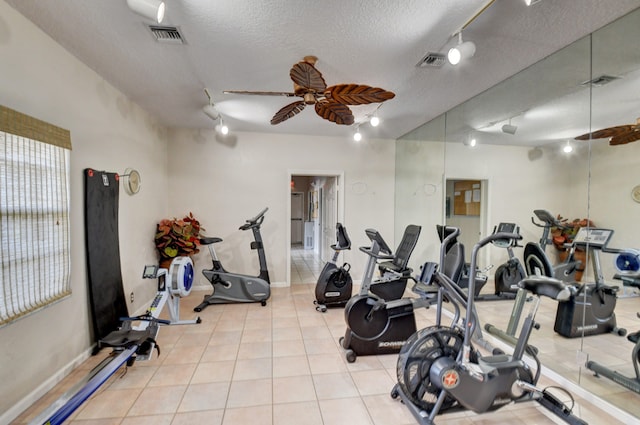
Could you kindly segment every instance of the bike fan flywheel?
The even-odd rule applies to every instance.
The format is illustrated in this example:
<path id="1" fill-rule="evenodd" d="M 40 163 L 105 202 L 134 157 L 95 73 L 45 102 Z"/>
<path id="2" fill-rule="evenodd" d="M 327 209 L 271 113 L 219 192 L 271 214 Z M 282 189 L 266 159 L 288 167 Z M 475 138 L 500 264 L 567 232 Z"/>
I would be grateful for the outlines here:
<path id="1" fill-rule="evenodd" d="M 432 364 L 438 359 L 444 356 L 456 359 L 462 347 L 464 337 L 460 331 L 447 327 L 439 327 L 433 326 L 422 329 L 411 336 L 404 345 L 398 356 L 397 369 L 398 384 L 402 390 L 414 404 L 427 411 L 432 410 L 441 390 L 431 382 L 429 374 Z M 445 410 L 453 405 L 456 400 L 447 395 L 440 410 Z"/>

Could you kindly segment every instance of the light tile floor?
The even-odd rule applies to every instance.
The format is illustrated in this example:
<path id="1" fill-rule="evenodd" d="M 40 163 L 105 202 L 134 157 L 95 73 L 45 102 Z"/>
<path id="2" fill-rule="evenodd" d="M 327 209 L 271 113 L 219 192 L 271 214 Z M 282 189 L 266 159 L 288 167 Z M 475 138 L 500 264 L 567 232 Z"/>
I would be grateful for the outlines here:
<path id="1" fill-rule="evenodd" d="M 67 422 L 73 424 L 124 424 L 293 425 L 408 425 L 417 423 L 401 402 L 391 399 L 389 393 L 396 380 L 396 355 L 359 356 L 355 363 L 347 363 L 337 339 L 345 333 L 343 309 L 330 309 L 325 314 L 316 312 L 313 305 L 313 291 L 318 265 L 316 260 L 308 267 L 312 277 L 304 277 L 306 284 L 295 284 L 286 288 L 273 288 L 271 298 L 264 308 L 259 303 L 210 306 L 200 313 L 202 324 L 162 327 L 158 339 L 162 355 L 147 362 L 140 362 L 110 378 Z M 441 416 L 435 421 L 440 425 L 485 424 L 563 424 L 535 403 L 523 403 L 483 415 L 462 412 Z M 92 357 L 16 420 L 15 424 L 26 423 L 82 377 L 107 354 L 107 350 Z M 575 412 L 591 424 L 617 425 L 624 423 L 578 398 Z M 182 301 L 183 320 L 193 317 L 191 308 L 199 303 L 203 294 L 194 292 Z M 431 309 L 415 312 L 419 328 L 433 323 L 435 312 Z M 481 308 L 487 312 L 501 309 L 487 303 Z"/>

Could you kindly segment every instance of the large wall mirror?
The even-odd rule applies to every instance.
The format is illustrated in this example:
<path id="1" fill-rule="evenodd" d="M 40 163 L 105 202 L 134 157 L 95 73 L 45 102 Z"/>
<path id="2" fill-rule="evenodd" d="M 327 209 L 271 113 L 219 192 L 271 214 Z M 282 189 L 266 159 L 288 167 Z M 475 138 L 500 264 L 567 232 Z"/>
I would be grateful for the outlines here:
<path id="1" fill-rule="evenodd" d="M 396 240 L 409 223 L 423 225 L 421 239 L 412 259 L 414 269 L 426 260 L 438 261 L 439 243 L 435 226 L 444 222 L 462 229 L 461 241 L 469 254 L 474 243 L 492 231 L 494 226 L 502 222 L 517 223 L 523 238 L 522 243 L 539 242 L 544 232 L 531 221 L 541 222 L 533 212 L 540 209 L 569 220 L 589 218 L 596 227 L 613 230 L 607 248 L 640 249 L 640 227 L 636 225 L 640 212 L 640 141 L 611 146 L 608 139 L 576 140 L 578 136 L 609 127 L 640 124 L 640 9 L 572 44 L 404 136 L 396 142 Z M 554 373 L 588 390 L 620 409 L 640 418 L 640 395 L 603 376 L 597 377 L 584 365 L 587 358 L 632 378 L 636 377 L 632 359 L 634 344 L 616 333 L 602 333 L 588 336 L 564 337 L 554 330 L 558 304 L 544 299 L 538 317 L 542 329 L 535 332 L 530 342 L 539 349 L 541 363 Z M 592 246 L 584 249 L 589 255 L 581 259 L 585 267 L 578 285 L 593 284 L 601 272 L 603 284 L 618 287 L 615 303 L 616 324 L 632 333 L 640 330 L 638 289 L 615 278 L 619 253 L 598 251 L 595 255 Z M 513 301 L 478 302 L 481 320 L 506 329 Z M 479 262 L 480 268 L 490 268 L 483 292 L 493 293 L 493 274 L 508 258 L 507 250 L 491 246 L 483 251 Z M 563 248 L 549 243 L 544 250 L 553 264 L 563 262 Z M 522 260 L 523 248 L 514 248 L 514 255 Z M 600 266 L 597 273 L 592 264 L 597 255 Z"/>

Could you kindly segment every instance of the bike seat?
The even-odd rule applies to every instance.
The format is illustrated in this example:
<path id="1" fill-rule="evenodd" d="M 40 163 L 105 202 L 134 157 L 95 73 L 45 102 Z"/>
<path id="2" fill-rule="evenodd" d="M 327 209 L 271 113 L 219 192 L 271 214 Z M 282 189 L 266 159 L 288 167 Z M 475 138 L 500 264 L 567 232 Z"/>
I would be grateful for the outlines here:
<path id="1" fill-rule="evenodd" d="M 203 245 L 207 245 L 220 242 L 224 240 L 223 239 L 218 237 L 206 237 L 204 238 L 200 238 L 200 243 Z"/>
<path id="2" fill-rule="evenodd" d="M 558 279 L 544 276 L 537 276 L 530 276 L 520 281 L 518 285 L 522 288 L 535 294 L 541 296 L 546 296 L 560 302 L 569 300 L 575 291 L 575 288 Z"/>

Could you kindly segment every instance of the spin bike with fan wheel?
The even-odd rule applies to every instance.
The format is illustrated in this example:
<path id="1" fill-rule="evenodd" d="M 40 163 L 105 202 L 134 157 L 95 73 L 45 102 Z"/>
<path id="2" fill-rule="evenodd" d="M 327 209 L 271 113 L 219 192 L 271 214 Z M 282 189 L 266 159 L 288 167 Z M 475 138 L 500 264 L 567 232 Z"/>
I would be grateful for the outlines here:
<path id="1" fill-rule="evenodd" d="M 536 386 L 540 373 L 540 363 L 534 353 L 527 349 L 529 337 L 535 326 L 535 316 L 542 295 L 561 301 L 569 298 L 571 293 L 570 287 L 557 279 L 537 277 L 524 278 L 519 285 L 535 296 L 512 354 L 498 353 L 484 356 L 472 346 L 472 336 L 479 325 L 475 313 L 473 296 L 459 297 L 459 287 L 447 276 L 437 270 L 434 281 L 442 295 L 438 297 L 438 304 L 445 297 L 455 306 L 456 314 L 450 326 L 435 325 L 422 329 L 411 336 L 399 353 L 397 366 L 398 382 L 390 393 L 393 398 L 400 397 L 420 425 L 433 425 L 437 415 L 454 410 L 470 410 L 478 414 L 496 410 L 513 402 L 536 401 L 569 424 L 582 425 L 587 423 L 573 415 L 567 407 L 546 389 L 540 389 Z M 479 250 L 491 242 L 504 241 L 508 244 L 522 238 L 518 234 L 497 232 L 481 240 L 474 246 L 471 258 L 471 268 L 475 267 Z M 537 367 L 535 372 L 523 359 L 525 352 L 535 359 Z M 474 293 L 475 279 L 469 277 L 469 294 Z M 463 308 L 466 313 L 464 319 L 460 321 L 458 313 Z M 443 312 L 439 304 L 438 313 Z"/>
<path id="2" fill-rule="evenodd" d="M 208 306 L 214 304 L 260 302 L 262 306 L 266 306 L 266 301 L 270 296 L 270 283 L 263 243 L 260 231 L 261 226 L 264 220 L 264 215 L 269 208 L 265 208 L 256 216 L 247 220 L 238 230 L 252 230 L 254 238 L 250 248 L 257 250 L 260 268 L 260 272 L 257 277 L 231 272 L 225 270 L 214 249 L 214 244 L 223 241 L 218 237 L 201 238 L 200 243 L 208 247 L 214 267 L 201 271 L 213 287 L 213 293 L 205 297 L 202 303 L 195 307 L 194 311 L 199 312 Z"/>

